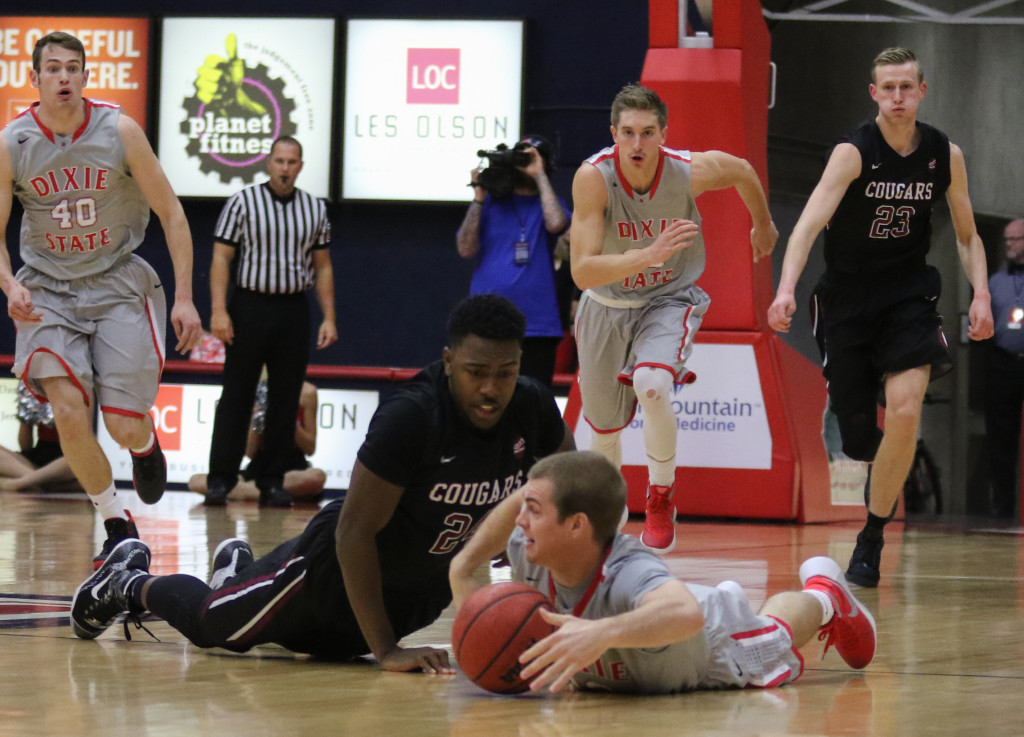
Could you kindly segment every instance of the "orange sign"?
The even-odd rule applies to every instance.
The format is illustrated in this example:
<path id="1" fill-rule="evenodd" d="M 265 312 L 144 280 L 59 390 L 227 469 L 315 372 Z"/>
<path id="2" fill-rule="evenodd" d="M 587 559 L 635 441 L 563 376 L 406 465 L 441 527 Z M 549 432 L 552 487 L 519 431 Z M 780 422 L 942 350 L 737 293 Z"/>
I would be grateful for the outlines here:
<path id="1" fill-rule="evenodd" d="M 147 18 L 0 16 L 0 128 L 38 99 L 38 94 L 31 84 L 32 52 L 37 41 L 49 32 L 57 30 L 68 32 L 81 40 L 85 49 L 89 79 L 83 94 L 87 97 L 116 103 L 145 130 L 146 126 L 150 23 Z"/>
<path id="2" fill-rule="evenodd" d="M 158 394 L 154 406 L 149 410 L 162 450 L 177 451 L 181 449 L 181 433 L 183 390 L 182 385 L 167 385 L 161 384 L 158 390 Z"/>

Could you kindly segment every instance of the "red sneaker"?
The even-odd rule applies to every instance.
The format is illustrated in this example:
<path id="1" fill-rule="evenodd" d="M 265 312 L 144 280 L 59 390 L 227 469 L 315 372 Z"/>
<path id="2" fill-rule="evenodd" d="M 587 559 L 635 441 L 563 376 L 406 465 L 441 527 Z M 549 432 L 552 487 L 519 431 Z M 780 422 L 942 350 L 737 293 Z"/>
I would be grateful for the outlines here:
<path id="1" fill-rule="evenodd" d="M 641 544 L 648 549 L 660 555 L 668 553 L 675 547 L 675 523 L 677 511 L 672 499 L 673 490 L 671 486 L 652 485 L 648 487 L 646 506 L 646 515 L 644 529 L 640 537 Z"/>
<path id="2" fill-rule="evenodd" d="M 836 651 L 849 666 L 856 669 L 865 668 L 873 659 L 876 648 L 876 625 L 873 616 L 853 595 L 838 564 L 829 558 L 821 556 L 808 559 L 802 564 L 799 571 L 800 578 L 805 590 L 815 590 L 824 592 L 832 599 L 835 610 L 832 620 L 820 629 L 819 639 L 826 640 L 825 652 L 834 645 Z"/>

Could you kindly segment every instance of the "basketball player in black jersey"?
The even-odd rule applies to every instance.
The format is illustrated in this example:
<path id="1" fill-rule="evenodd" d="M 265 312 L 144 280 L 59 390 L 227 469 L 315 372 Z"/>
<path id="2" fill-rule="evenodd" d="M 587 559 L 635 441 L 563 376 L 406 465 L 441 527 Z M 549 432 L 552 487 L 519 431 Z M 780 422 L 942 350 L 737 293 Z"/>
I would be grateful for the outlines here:
<path id="1" fill-rule="evenodd" d="M 938 130 L 917 121 L 917 109 L 928 88 L 916 56 L 909 49 L 891 47 L 874 59 L 870 95 L 878 105 L 878 114 L 834 146 L 822 176 L 790 236 L 777 294 L 768 312 L 768 323 L 777 331 L 788 332 L 795 309 L 794 290 L 816 236 L 824 228 L 826 270 L 813 295 L 815 335 L 822 353 L 832 411 L 837 415 L 845 453 L 855 459 L 872 463 L 867 521 L 858 539 L 845 577 L 859 586 L 877 587 L 884 530 L 913 461 L 923 399 L 928 382 L 951 369 L 951 360 L 936 308 L 941 286 L 939 272 L 924 261 L 930 245 L 932 208 L 943 194 L 948 202 L 962 266 L 975 292 L 969 311 L 969 338 L 980 341 L 994 334 L 984 248 L 975 226 L 963 153 Z M 885 433 L 878 429 L 876 404 L 881 389 L 885 393 Z"/>
<path id="2" fill-rule="evenodd" d="M 446 650 L 430 647 L 402 648 L 399 639 L 433 622 L 452 599 L 448 578 L 449 563 L 488 511 L 518 488 L 537 459 L 575 446 L 548 387 L 518 373 L 525 319 L 512 302 L 496 295 L 476 295 L 457 305 L 449 320 L 449 341 L 441 360 L 427 367 L 378 407 L 360 450 L 345 500 L 330 502 L 312 519 L 304 532 L 257 561 L 244 540 L 226 540 L 215 553 L 211 585 L 187 575 L 148 576 L 149 550 L 137 539 L 119 544 L 103 566 L 75 592 L 72 618 L 75 634 L 89 640 L 104 631 L 121 612 L 151 610 L 201 647 L 220 647 L 240 652 L 262 643 L 276 643 L 294 651 L 329 658 L 347 658 L 372 653 L 383 668 L 394 671 L 452 672 Z"/>

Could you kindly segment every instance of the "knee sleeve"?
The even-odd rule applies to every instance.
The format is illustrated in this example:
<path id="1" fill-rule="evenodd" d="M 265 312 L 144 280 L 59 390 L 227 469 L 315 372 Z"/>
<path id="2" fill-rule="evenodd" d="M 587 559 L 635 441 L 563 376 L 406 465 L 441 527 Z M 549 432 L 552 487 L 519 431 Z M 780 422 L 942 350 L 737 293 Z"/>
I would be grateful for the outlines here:
<path id="1" fill-rule="evenodd" d="M 665 369 L 642 367 L 633 372 L 633 387 L 644 414 L 643 436 L 648 463 L 650 483 L 669 486 L 674 482 L 676 465 L 677 424 L 672 405 L 673 375 Z"/>
<path id="2" fill-rule="evenodd" d="M 842 441 L 843 452 L 852 459 L 867 462 L 873 462 L 884 433 L 877 425 L 876 414 L 856 413 L 837 417 Z"/>

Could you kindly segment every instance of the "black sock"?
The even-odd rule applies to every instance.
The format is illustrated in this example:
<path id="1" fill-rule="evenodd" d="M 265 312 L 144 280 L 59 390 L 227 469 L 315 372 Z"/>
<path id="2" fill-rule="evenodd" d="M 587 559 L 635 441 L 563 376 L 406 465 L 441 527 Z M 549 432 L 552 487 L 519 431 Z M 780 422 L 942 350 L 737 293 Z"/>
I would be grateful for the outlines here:
<path id="1" fill-rule="evenodd" d="M 132 608 L 132 611 L 143 611 L 147 608 L 142 604 L 141 593 L 142 587 L 145 582 L 156 577 L 148 574 L 146 575 L 138 576 L 130 581 L 125 592 L 127 598 Z"/>
<path id="2" fill-rule="evenodd" d="M 877 516 L 869 511 L 867 515 L 867 519 L 864 530 L 872 530 L 877 532 L 880 534 L 883 532 L 884 528 L 888 521 L 887 518 Z"/>

